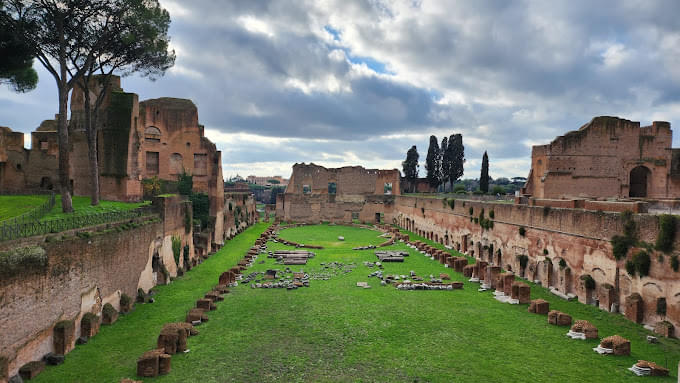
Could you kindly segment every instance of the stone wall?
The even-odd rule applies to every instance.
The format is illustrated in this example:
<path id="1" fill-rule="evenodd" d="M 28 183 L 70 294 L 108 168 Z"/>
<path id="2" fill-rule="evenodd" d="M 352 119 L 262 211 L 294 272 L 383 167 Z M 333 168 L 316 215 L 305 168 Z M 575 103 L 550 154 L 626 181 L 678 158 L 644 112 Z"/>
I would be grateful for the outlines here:
<path id="1" fill-rule="evenodd" d="M 249 192 L 226 192 L 224 195 L 224 202 L 223 223 L 225 239 L 230 239 L 249 226 L 257 222 L 260 217 L 256 210 L 256 203 L 254 195 Z"/>
<path id="2" fill-rule="evenodd" d="M 676 151 L 671 149 L 672 143 L 672 133 L 669 123 L 658 121 L 647 127 L 640 127 L 640 123 L 613 117 L 596 117 L 578 130 L 569 132 L 546 145 L 534 146 L 532 150 L 532 167 L 524 191 L 527 194 L 540 198 L 565 198 L 574 197 L 597 198 L 623 198 L 634 197 L 657 198 L 672 198 L 680 195 L 680 172 L 676 171 L 680 164 Z"/>
<path id="3" fill-rule="evenodd" d="M 387 170 L 365 169 L 359 166 L 336 168 L 327 168 L 313 164 L 295 164 L 289 183 L 284 194 L 277 195 L 276 209 L 278 218 L 288 221 L 316 223 L 325 221 L 332 222 L 351 222 L 356 219 L 365 222 L 376 222 L 383 215 L 385 220 L 391 221 L 392 217 L 391 209 L 395 195 L 401 195 L 399 170 Z"/>
<path id="4" fill-rule="evenodd" d="M 163 220 L 119 232 L 113 231 L 85 238 L 71 237 L 61 240 L 45 241 L 45 236 L 19 240 L 14 243 L 4 242 L 0 251 L 36 243 L 45 250 L 48 259 L 47 268 L 35 274 L 29 271 L 0 280 L 0 355 L 9 359 L 9 375 L 13 376 L 24 363 L 40 359 L 49 352 L 54 351 L 52 335 L 55 324 L 62 320 L 74 320 L 76 324 L 75 340 L 80 334 L 80 320 L 85 313 L 90 312 L 100 315 L 103 304 L 110 303 L 118 310 L 121 295 L 126 294 L 134 299 L 139 287 L 146 291 L 161 281 L 168 282 L 158 269 L 158 264 L 163 264 L 172 278 L 177 275 L 178 266 L 175 262 L 172 250 L 172 236 L 180 237 L 182 243 L 191 245 L 191 232 L 186 233 L 184 214 L 191 214 L 190 204 L 182 202 L 179 197 L 157 198 L 154 202 Z M 71 343 L 67 348 L 72 349 L 75 345 Z M 184 263 L 180 256 L 180 266 Z"/>
<path id="5" fill-rule="evenodd" d="M 680 273 L 671 269 L 669 256 L 665 254 L 663 263 L 658 261 L 659 252 L 652 253 L 649 277 L 629 276 L 625 269 L 625 260 L 616 261 L 612 255 L 611 236 L 623 233 L 623 222 L 621 213 L 608 213 L 593 211 L 458 200 L 453 202 L 437 199 L 400 196 L 395 199 L 394 216 L 397 224 L 428 238 L 452 247 L 475 257 L 512 270 L 530 280 L 541 281 L 545 287 L 552 287 L 561 294 L 575 294 L 581 302 L 593 304 L 599 301 L 602 309 L 611 310 L 610 302 L 618 304 L 622 311 L 626 298 L 636 292 L 642 296 L 644 303 L 643 323 L 654 324 L 661 319 L 656 313 L 657 298 L 665 298 L 668 306 L 666 318 L 676 326 L 680 325 Z M 639 239 L 651 243 L 655 242 L 659 229 L 658 216 L 637 213 L 634 217 L 639 234 Z M 483 229 L 479 223 L 481 210 L 487 220 L 493 210 L 493 228 Z M 596 283 L 596 289 L 586 291 L 580 276 L 591 275 Z M 606 291 L 600 287 L 609 285 L 615 288 L 615 295 L 612 302 L 604 296 Z M 518 255 L 528 255 L 529 263 L 525 270 L 520 269 Z M 675 248 L 680 250 L 680 236 L 676 236 Z M 641 249 L 632 249 L 630 254 Z"/>

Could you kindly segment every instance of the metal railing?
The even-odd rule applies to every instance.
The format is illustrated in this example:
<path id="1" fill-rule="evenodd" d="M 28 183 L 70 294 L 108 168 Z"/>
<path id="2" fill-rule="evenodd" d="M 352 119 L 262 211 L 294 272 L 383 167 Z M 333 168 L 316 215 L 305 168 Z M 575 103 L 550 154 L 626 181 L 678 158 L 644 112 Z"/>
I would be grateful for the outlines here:
<path id="1" fill-rule="evenodd" d="M 0 195 L 49 195 L 46 201 L 39 206 L 27 212 L 17 216 L 5 219 L 0 218 L 0 225 L 16 225 L 36 221 L 38 220 L 51 211 L 55 204 L 55 192 L 48 190 L 39 190 L 35 191 L 27 192 L 26 191 L 14 193 L 12 192 L 2 192 Z"/>
<path id="2" fill-rule="evenodd" d="M 40 221 L 36 220 L 32 221 L 12 223 L 12 221 L 0 223 L 0 241 L 4 241 L 51 233 L 58 233 L 69 230 L 102 224 L 132 219 L 144 216 L 152 215 L 157 213 L 154 207 L 149 206 L 146 206 L 130 210 L 100 212 L 84 215 L 74 215 L 61 218 Z"/>

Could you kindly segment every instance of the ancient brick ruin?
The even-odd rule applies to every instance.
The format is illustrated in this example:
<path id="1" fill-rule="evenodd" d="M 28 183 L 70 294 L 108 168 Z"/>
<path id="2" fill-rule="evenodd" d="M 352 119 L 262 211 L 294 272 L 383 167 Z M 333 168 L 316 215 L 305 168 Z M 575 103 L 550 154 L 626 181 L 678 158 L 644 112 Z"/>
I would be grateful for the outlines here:
<path id="1" fill-rule="evenodd" d="M 677 198 L 680 194 L 680 149 L 672 149 L 672 133 L 669 122 L 656 121 L 650 126 L 640 127 L 640 123 L 613 117 L 596 117 L 576 131 L 572 131 L 558 137 L 549 144 L 534 146 L 532 150 L 532 167 L 523 193 L 538 198 L 554 199 L 571 198 L 652 198 L 656 199 Z"/>
<path id="2" fill-rule="evenodd" d="M 276 211 L 279 218 L 288 221 L 317 222 L 327 221 L 332 222 L 351 222 L 355 220 L 366 222 L 380 222 L 382 214 L 390 214 L 385 211 L 390 209 L 390 202 L 394 200 L 394 196 L 400 194 L 400 174 L 397 169 L 387 170 L 366 169 L 359 166 L 336 168 L 327 168 L 313 164 L 303 164 L 294 164 L 292 174 L 284 194 L 277 195 Z"/>

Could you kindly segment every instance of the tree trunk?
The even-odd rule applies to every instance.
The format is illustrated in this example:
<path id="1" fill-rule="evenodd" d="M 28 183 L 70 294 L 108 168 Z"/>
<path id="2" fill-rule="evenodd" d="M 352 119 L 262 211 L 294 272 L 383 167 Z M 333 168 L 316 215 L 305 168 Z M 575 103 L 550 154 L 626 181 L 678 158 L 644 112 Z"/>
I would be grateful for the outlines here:
<path id="1" fill-rule="evenodd" d="M 94 118 L 93 115 L 90 100 L 89 88 L 87 85 L 83 90 L 85 98 L 84 102 L 85 114 L 85 125 L 88 147 L 88 156 L 92 186 L 91 189 L 91 205 L 96 207 L 99 203 L 99 197 L 100 191 L 97 152 L 97 142 L 96 115 Z M 87 77 L 84 81 L 90 81 Z"/>
<path id="2" fill-rule="evenodd" d="M 70 174 L 69 141 L 67 117 L 68 97 L 68 88 L 63 82 L 58 85 L 59 100 L 58 127 L 59 159 L 59 182 L 62 204 L 62 212 L 67 213 L 73 212 L 70 185 Z"/>

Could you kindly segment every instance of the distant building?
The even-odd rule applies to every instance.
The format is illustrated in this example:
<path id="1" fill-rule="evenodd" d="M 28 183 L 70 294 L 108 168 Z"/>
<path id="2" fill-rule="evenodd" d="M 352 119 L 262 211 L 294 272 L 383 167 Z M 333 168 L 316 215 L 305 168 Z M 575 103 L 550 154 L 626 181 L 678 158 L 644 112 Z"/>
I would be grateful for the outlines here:
<path id="1" fill-rule="evenodd" d="M 333 222 L 351 222 L 355 220 L 370 222 L 380 221 L 384 210 L 383 206 L 391 206 L 395 195 L 401 195 L 400 180 L 400 172 L 396 169 L 389 170 L 367 169 L 360 166 L 349 166 L 338 168 L 326 168 L 312 163 L 308 165 L 303 163 L 294 165 L 292 174 L 285 192 L 277 195 L 276 202 L 277 216 L 287 221 L 310 222 L 328 221 Z"/>
<path id="2" fill-rule="evenodd" d="M 579 129 L 558 137 L 549 144 L 532 147 L 532 167 L 527 181 L 523 190 L 523 194 L 539 198 L 553 199 L 568 198 L 614 198 L 618 199 L 635 198 L 667 199 L 680 197 L 680 149 L 672 149 L 672 131 L 668 122 L 655 121 L 651 126 L 640 127 L 640 123 L 614 117 L 603 116 L 594 118 Z"/>
<path id="3" fill-rule="evenodd" d="M 263 177 L 259 176 L 249 175 L 246 179 L 248 183 L 263 186 L 287 186 L 288 183 L 288 179 L 285 179 L 281 176 L 269 176 Z"/>

